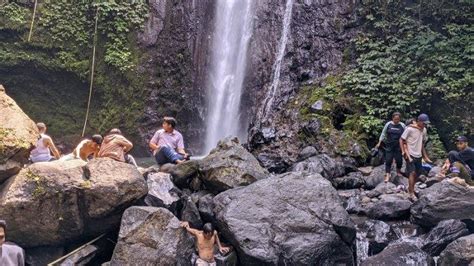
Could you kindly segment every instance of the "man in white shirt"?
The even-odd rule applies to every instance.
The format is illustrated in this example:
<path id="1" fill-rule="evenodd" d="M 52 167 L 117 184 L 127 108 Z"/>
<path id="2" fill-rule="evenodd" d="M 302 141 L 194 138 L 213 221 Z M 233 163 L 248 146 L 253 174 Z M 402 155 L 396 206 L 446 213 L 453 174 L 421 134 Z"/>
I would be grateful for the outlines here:
<path id="1" fill-rule="evenodd" d="M 428 163 L 432 163 L 428 156 L 424 147 L 426 135 L 424 134 L 426 125 L 430 123 L 428 115 L 424 114 L 420 114 L 417 120 L 416 125 L 411 125 L 406 128 L 402 135 L 400 139 L 400 147 L 403 155 L 407 163 L 406 172 L 409 176 L 409 181 L 408 192 L 410 195 L 410 197 L 413 201 L 417 199 L 414 190 L 416 180 L 422 171 L 422 158 Z"/>

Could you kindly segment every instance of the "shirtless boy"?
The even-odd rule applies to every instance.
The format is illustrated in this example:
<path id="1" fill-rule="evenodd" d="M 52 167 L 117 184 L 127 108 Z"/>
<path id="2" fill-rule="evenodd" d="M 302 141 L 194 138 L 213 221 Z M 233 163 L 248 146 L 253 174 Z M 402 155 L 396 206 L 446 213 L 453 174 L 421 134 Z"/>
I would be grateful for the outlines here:
<path id="1" fill-rule="evenodd" d="M 97 134 L 93 135 L 91 139 L 85 139 L 81 141 L 73 151 L 71 154 L 65 156 L 60 160 L 68 161 L 66 160 L 81 159 L 85 161 L 88 161 L 90 156 L 94 158 L 96 158 L 100 149 L 101 144 L 103 139 L 101 135 Z"/>
<path id="2" fill-rule="evenodd" d="M 214 247 L 216 243 L 220 252 L 224 254 L 231 250 L 227 247 L 223 247 L 220 242 L 217 232 L 213 228 L 212 223 L 206 223 L 203 227 L 203 231 L 198 230 L 190 227 L 188 222 L 182 222 L 181 225 L 183 227 L 196 238 L 199 257 L 196 262 L 196 266 L 215 266 L 216 264 L 214 257 Z"/>

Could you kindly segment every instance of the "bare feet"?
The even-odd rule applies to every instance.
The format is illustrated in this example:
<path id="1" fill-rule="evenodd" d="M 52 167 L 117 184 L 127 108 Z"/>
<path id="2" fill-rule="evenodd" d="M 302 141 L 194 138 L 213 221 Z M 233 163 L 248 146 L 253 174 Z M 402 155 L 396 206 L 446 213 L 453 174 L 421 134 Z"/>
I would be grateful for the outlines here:
<path id="1" fill-rule="evenodd" d="M 176 164 L 180 164 L 186 162 L 183 160 L 176 160 Z"/>
<path id="2" fill-rule="evenodd" d="M 390 178 L 390 174 L 386 174 L 384 178 L 384 182 L 387 183 L 388 183 Z"/>
<path id="3" fill-rule="evenodd" d="M 415 202 L 417 199 L 418 201 L 418 199 L 415 194 L 411 194 L 410 193 L 409 198 L 412 202 Z"/>

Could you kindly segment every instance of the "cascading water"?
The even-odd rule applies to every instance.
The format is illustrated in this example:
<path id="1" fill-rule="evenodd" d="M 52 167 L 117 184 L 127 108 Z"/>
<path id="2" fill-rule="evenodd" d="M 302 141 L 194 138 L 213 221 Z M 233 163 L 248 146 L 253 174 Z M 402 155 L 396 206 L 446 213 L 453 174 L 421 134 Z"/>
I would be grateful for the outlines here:
<path id="1" fill-rule="evenodd" d="M 273 106 L 275 95 L 277 94 L 278 88 L 280 82 L 281 66 L 285 52 L 286 46 L 288 39 L 288 35 L 290 31 L 291 21 L 292 18 L 293 0 L 287 0 L 285 10 L 283 21 L 283 25 L 281 37 L 279 42 L 278 51 L 275 62 L 273 68 L 273 78 L 271 86 L 267 93 L 266 98 L 265 96 L 263 107 L 260 112 L 259 117 L 260 123 L 267 118 L 268 114 Z"/>
<path id="2" fill-rule="evenodd" d="M 246 128 L 240 128 L 240 105 L 243 83 L 245 75 L 247 52 L 249 43 L 252 33 L 252 19 L 253 15 L 252 0 L 217 0 L 215 12 L 216 16 L 212 48 L 210 75 L 208 79 L 208 105 L 207 124 L 205 144 L 204 148 L 206 153 L 212 149 L 221 138 L 232 135 L 237 136 L 242 139 L 246 139 Z"/>

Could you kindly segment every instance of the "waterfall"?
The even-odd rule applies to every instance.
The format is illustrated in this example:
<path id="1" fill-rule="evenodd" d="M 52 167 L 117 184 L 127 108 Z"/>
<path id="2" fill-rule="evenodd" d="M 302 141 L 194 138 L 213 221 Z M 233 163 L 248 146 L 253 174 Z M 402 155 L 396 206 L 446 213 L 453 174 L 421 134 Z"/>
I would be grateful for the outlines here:
<path id="1" fill-rule="evenodd" d="M 218 0 L 216 4 L 215 13 L 215 22 L 211 56 L 211 62 L 210 73 L 207 84 L 208 88 L 208 93 L 207 97 L 208 105 L 206 136 L 204 149 L 206 153 L 212 149 L 221 138 L 232 135 L 238 136 L 242 139 L 246 139 L 246 128 L 240 128 L 240 108 L 241 96 L 246 67 L 247 50 L 252 33 L 252 0 Z"/>
<path id="2" fill-rule="evenodd" d="M 285 10 L 283 21 L 283 26 L 278 48 L 278 53 L 275 60 L 273 68 L 273 78 L 271 86 L 264 100 L 264 104 L 259 115 L 259 120 L 265 120 L 273 106 L 274 99 L 276 94 L 278 90 L 280 79 L 281 66 L 285 52 L 286 46 L 288 39 L 288 35 L 290 31 L 290 28 L 292 16 L 293 0 L 287 0 Z"/>

